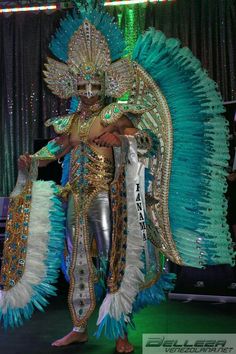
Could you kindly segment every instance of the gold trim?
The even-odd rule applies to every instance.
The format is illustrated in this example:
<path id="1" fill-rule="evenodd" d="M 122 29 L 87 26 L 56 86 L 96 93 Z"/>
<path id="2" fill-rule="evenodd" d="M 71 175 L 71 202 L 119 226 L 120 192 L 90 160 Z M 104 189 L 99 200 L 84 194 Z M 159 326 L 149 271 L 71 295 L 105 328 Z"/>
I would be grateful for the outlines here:
<path id="1" fill-rule="evenodd" d="M 35 154 L 31 155 L 30 156 L 37 159 L 38 160 L 50 160 L 54 161 L 57 160 L 57 157 L 51 153 L 47 147 L 46 145 L 45 147 L 44 147 L 37 152 Z"/>
<path id="2" fill-rule="evenodd" d="M 156 274 L 150 281 L 146 282 L 143 283 L 140 287 L 139 291 L 141 291 L 145 289 L 149 288 L 155 284 L 160 278 L 162 274 L 163 269 L 160 267 L 160 269 Z M 161 262 L 160 258 L 161 258 L 160 252 L 155 247 L 155 253 L 156 263 L 160 266 Z"/>
<path id="3" fill-rule="evenodd" d="M 173 132 L 171 116 L 166 100 L 160 89 L 146 71 L 138 64 L 134 61 L 134 69 L 136 77 L 136 82 L 130 97 L 130 103 L 142 104 L 143 101 L 148 102 L 154 106 L 154 108 L 148 112 L 143 113 L 141 121 L 138 123 L 137 127 L 141 129 L 146 129 L 147 127 L 153 131 L 159 139 L 160 145 L 158 152 L 158 158 L 144 159 L 145 165 L 149 167 L 155 178 L 155 180 L 152 184 L 152 195 L 158 202 L 154 205 L 147 207 L 148 211 L 152 218 L 153 222 L 156 226 L 160 235 L 161 241 L 161 250 L 170 260 L 179 265 L 183 265 L 183 262 L 179 253 L 172 235 L 170 224 L 168 204 L 169 189 L 171 170 L 173 143 Z"/>
<path id="4" fill-rule="evenodd" d="M 68 297 L 68 302 L 71 315 L 75 326 L 80 326 L 86 324 L 87 321 L 94 309 L 96 304 L 96 300 L 94 292 L 94 282 L 96 279 L 93 269 L 92 255 L 90 251 L 88 221 L 87 216 L 89 208 L 96 195 L 102 191 L 107 191 L 113 175 L 112 173 L 102 174 L 100 168 L 105 171 L 111 167 L 111 160 L 108 164 L 103 160 L 102 162 L 97 155 L 97 164 L 100 169 L 96 169 L 96 174 L 97 180 L 95 180 L 94 172 L 87 171 L 89 172 L 83 176 L 87 182 L 86 187 L 84 184 L 82 193 L 79 187 L 78 183 L 79 177 L 76 172 L 80 166 L 80 163 L 78 162 L 79 156 L 77 156 L 77 150 L 81 149 L 81 146 L 78 146 L 72 150 L 70 170 L 70 176 L 69 178 L 75 205 L 76 217 L 76 224 L 74 245 L 77 245 L 73 249 L 72 260 L 70 270 L 70 279 L 71 279 Z M 78 319 L 73 303 L 73 295 L 75 287 L 74 271 L 75 267 L 78 248 L 79 222 L 81 218 L 84 220 L 83 232 L 84 238 L 84 246 L 86 250 L 86 254 L 89 271 L 89 283 L 88 285 L 91 302 L 87 311 L 82 315 L 82 319 Z M 83 149 L 84 156 L 90 160 L 91 156 L 86 148 Z M 88 163 L 83 166 L 89 170 L 91 169 L 91 165 Z M 91 147 L 85 144 L 84 143 L 84 147 Z"/>
<path id="5" fill-rule="evenodd" d="M 8 217 L 6 225 L 6 237 L 4 242 L 4 246 L 0 279 L 0 282 L 3 287 L 4 291 L 10 290 L 12 288 L 20 281 L 24 273 L 26 261 L 29 230 L 30 214 L 32 191 L 32 181 L 27 182 L 21 193 L 15 197 L 11 197 L 8 212 Z"/>
<path id="6" fill-rule="evenodd" d="M 78 112 L 75 113 L 71 115 L 55 118 L 49 119 L 44 123 L 46 127 L 53 126 L 54 129 L 56 133 L 60 135 L 63 134 L 68 134 L 73 123 L 78 114 Z M 62 126 L 63 126 L 64 123 L 64 127 L 61 127 L 60 125 L 60 121 Z"/>
<path id="7" fill-rule="evenodd" d="M 103 109 L 100 114 L 101 120 L 101 124 L 106 127 L 107 126 L 114 124 L 123 116 L 128 113 L 132 113 L 135 114 L 140 115 L 144 113 L 153 109 L 155 107 L 151 104 L 144 104 L 144 102 L 141 104 L 131 104 L 129 103 L 125 104 L 116 102 L 110 104 Z"/>
<path id="8" fill-rule="evenodd" d="M 83 314 L 83 319 L 79 320 L 77 318 L 76 312 L 73 306 L 73 294 L 75 286 L 75 280 L 73 274 L 74 269 L 77 255 L 77 248 L 78 244 L 77 242 L 79 230 L 79 219 L 81 216 L 80 212 L 81 212 L 79 205 L 79 195 L 73 193 L 74 200 L 76 213 L 76 230 L 75 232 L 76 240 L 74 240 L 73 245 L 73 251 L 72 260 L 69 272 L 70 276 L 70 287 L 68 297 L 68 304 L 74 326 L 81 326 L 87 323 L 88 320 L 94 310 L 96 306 L 96 299 L 94 289 L 94 283 L 96 279 L 96 275 L 94 273 L 92 258 L 92 256 L 90 252 L 89 237 L 88 216 L 87 216 L 92 200 L 104 189 L 100 188 L 96 188 L 90 195 L 86 200 L 86 204 L 83 206 L 83 210 L 82 217 L 85 223 L 84 228 L 84 232 L 86 252 L 87 262 L 89 269 L 89 276 L 90 280 L 88 286 L 90 295 L 91 303 L 89 308 L 85 314 Z M 74 244 L 76 244 L 76 247 L 74 247 Z"/>
<path id="9" fill-rule="evenodd" d="M 110 186 L 111 194 L 112 220 L 113 222 L 111 248 L 109 261 L 110 265 L 109 270 L 110 275 L 107 281 L 107 284 L 111 293 L 115 293 L 119 288 L 124 274 L 126 262 L 126 247 L 122 247 L 127 244 L 127 233 L 123 232 L 127 230 L 127 209 L 123 209 L 123 205 L 127 203 L 126 197 L 128 196 L 123 194 L 123 189 L 125 181 L 125 165 L 121 165 L 119 169 L 119 174 L 117 179 L 112 182 Z M 113 205 L 113 200 L 115 202 Z"/>

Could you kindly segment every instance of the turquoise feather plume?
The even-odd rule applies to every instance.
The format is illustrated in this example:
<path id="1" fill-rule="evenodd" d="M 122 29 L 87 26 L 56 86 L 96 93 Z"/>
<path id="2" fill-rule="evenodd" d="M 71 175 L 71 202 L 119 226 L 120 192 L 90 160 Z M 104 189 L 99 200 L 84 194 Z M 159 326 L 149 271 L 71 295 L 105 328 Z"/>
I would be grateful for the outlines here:
<path id="1" fill-rule="evenodd" d="M 226 178 L 229 155 L 228 148 L 228 125 L 222 114 L 224 110 L 223 104 L 215 82 L 209 78 L 206 70 L 202 69 L 200 61 L 194 56 L 189 48 L 182 48 L 179 40 L 171 38 L 167 40 L 163 33 L 150 28 L 144 35 L 140 36 L 134 49 L 132 59 L 139 63 L 149 74 L 160 88 L 167 101 L 171 114 L 174 133 L 174 145 L 169 194 L 169 207 L 171 228 L 174 240 L 181 257 L 186 265 L 197 267 L 208 265 L 227 263 L 233 265 L 235 255 L 226 219 L 227 203 L 225 197 L 227 187 Z"/>
<path id="2" fill-rule="evenodd" d="M 68 48 L 69 42 L 74 33 L 82 24 L 86 19 L 99 30 L 106 39 L 108 44 L 112 61 L 119 59 L 125 54 L 125 43 L 122 32 L 118 27 L 113 18 L 108 14 L 102 11 L 98 11 L 97 9 L 91 9 L 87 12 L 82 10 L 83 11 L 78 12 L 74 9 L 73 15 L 69 14 L 61 21 L 60 26 L 52 40 L 49 47 L 53 54 L 59 59 L 64 62 L 67 62 L 68 58 Z"/>

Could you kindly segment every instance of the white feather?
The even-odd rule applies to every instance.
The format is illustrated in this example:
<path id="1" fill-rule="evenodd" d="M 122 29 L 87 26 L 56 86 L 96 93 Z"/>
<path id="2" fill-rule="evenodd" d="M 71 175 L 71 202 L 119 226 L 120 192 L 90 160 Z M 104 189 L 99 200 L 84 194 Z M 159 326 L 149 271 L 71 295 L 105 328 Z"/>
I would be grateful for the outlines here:
<path id="1" fill-rule="evenodd" d="M 138 292 L 140 284 L 144 281 L 144 276 L 141 270 L 143 267 L 143 263 L 140 258 L 142 251 L 144 248 L 144 242 L 140 228 L 137 209 L 134 199 L 136 183 L 144 180 L 142 177 L 144 170 L 141 164 L 137 161 L 136 145 L 135 140 L 130 140 L 130 148 L 129 161 L 132 163 L 127 166 L 126 182 L 127 200 L 128 222 L 128 230 L 126 256 L 126 265 L 123 277 L 119 290 L 115 293 L 107 294 L 99 310 L 99 314 L 97 324 L 98 326 L 107 315 L 109 315 L 113 318 L 119 321 L 123 315 L 126 321 L 130 321 L 128 316 L 132 311 L 133 303 Z"/>
<path id="2" fill-rule="evenodd" d="M 46 272 L 46 266 L 44 262 L 47 256 L 48 248 L 48 233 L 51 228 L 49 217 L 49 211 L 53 204 L 51 199 L 53 195 L 53 190 L 51 186 L 51 182 L 38 181 L 33 183 L 32 192 L 32 199 L 30 217 L 26 261 L 23 276 L 16 284 L 16 285 L 9 290 L 5 291 L 0 291 L 0 307 L 3 314 L 7 312 L 8 308 L 23 308 L 29 303 L 33 293 L 33 286 L 38 285 L 44 279 Z"/>

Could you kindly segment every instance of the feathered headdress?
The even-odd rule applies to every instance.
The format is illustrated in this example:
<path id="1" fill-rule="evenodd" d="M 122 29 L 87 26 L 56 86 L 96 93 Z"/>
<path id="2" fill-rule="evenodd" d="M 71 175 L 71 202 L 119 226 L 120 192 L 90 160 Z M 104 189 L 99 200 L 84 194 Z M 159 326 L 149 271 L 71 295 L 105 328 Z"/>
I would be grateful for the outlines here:
<path id="1" fill-rule="evenodd" d="M 119 97 L 131 88 L 133 72 L 132 67 L 127 59 L 120 59 L 124 54 L 125 45 L 122 33 L 109 15 L 98 8 L 93 9 L 90 4 L 86 8 L 81 4 L 80 12 L 74 10 L 73 15 L 68 15 L 61 23 L 59 28 L 50 44 L 50 48 L 52 52 L 60 61 L 49 58 L 44 72 L 45 76 L 45 80 L 52 92 L 61 98 L 69 98 L 78 95 L 78 89 L 77 85 L 79 81 L 97 82 L 102 80 L 105 95 L 113 97 Z"/>

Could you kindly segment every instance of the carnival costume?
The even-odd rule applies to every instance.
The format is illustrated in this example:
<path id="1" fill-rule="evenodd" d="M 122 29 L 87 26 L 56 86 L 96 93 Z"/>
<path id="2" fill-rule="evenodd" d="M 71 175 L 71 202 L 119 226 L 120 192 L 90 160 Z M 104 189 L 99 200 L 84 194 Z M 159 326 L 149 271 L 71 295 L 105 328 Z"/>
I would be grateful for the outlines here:
<path id="1" fill-rule="evenodd" d="M 64 236 L 66 232 L 70 283 L 69 304 L 74 326 L 83 329 L 95 307 L 99 289 L 105 289 L 105 296 L 99 311 L 97 337 L 103 332 L 110 338 L 117 338 L 127 332 L 127 325 L 133 323 L 132 314 L 148 304 L 156 304 L 165 299 L 166 292 L 173 289 L 174 275 L 165 271 L 163 255 L 176 264 L 197 267 L 216 264 L 234 264 L 234 253 L 226 219 L 225 181 L 228 156 L 228 129 L 222 114 L 224 110 L 215 82 L 211 80 L 188 48 L 181 48 L 179 40 L 166 38 L 162 33 L 151 28 L 138 39 L 131 60 L 123 59 L 125 45 L 120 31 L 111 18 L 100 8 L 85 7 L 81 5 L 80 12 L 69 15 L 63 20 L 50 46 L 53 53 L 60 61 L 48 58 L 45 73 L 46 81 L 52 92 L 62 98 L 72 98 L 72 108 L 69 115 L 48 120 L 45 126 L 52 126 L 58 136 L 33 156 L 32 172 L 28 175 L 20 172 L 16 188 L 11 195 L 1 276 L 1 316 L 6 327 L 21 324 L 23 319 L 30 317 L 35 307 L 41 310 L 47 304 L 46 297 L 55 294 L 55 284 L 64 247 Z M 121 136 L 121 147 L 114 149 L 114 161 L 99 153 L 88 141 L 89 132 L 97 121 L 104 127 L 111 126 L 124 116 L 128 117 L 139 131 L 133 136 Z M 36 181 L 37 160 L 55 160 L 66 148 L 65 141 L 76 125 L 80 141 L 64 159 L 63 189 L 52 182 Z M 96 105 L 85 112 L 75 96 L 85 94 L 89 96 L 104 95 L 117 98 L 129 91 L 128 102 L 114 102 L 105 106 L 103 99 Z M 62 201 L 67 199 L 67 233 L 65 226 L 65 215 Z"/>

